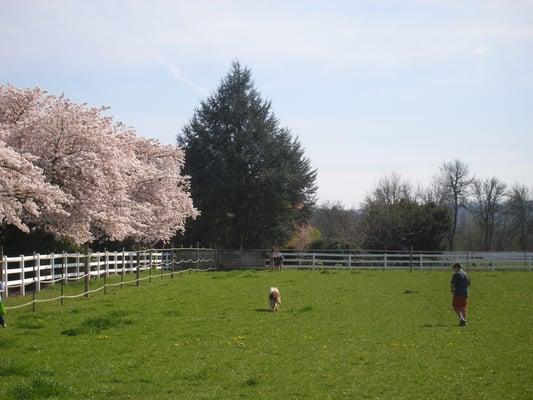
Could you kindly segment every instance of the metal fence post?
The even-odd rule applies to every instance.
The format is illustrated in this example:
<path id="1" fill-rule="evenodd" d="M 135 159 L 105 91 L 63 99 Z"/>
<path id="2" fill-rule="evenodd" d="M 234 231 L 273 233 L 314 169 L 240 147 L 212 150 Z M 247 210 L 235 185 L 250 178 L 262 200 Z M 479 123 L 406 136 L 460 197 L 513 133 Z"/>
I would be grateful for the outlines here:
<path id="1" fill-rule="evenodd" d="M 384 263 L 383 266 L 384 271 L 387 267 L 387 254 L 385 251 L 383 258 Z"/>

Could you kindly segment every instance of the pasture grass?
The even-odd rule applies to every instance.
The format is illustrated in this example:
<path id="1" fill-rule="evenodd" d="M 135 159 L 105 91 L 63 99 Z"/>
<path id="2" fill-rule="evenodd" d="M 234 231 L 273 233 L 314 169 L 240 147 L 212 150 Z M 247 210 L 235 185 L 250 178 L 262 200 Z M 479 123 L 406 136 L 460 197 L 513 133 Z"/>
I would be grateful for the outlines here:
<path id="1" fill-rule="evenodd" d="M 460 329 L 450 305 L 449 281 L 452 272 L 430 271 L 385 271 L 365 270 L 257 272 L 243 271 L 194 273 L 179 277 L 144 281 L 140 287 L 128 285 L 122 290 L 118 287 L 93 295 L 88 299 L 66 300 L 62 307 L 58 302 L 37 304 L 35 314 L 29 308 L 7 311 L 8 327 L 0 330 L 0 399 L 425 399 L 533 399 L 533 274 L 522 272 L 471 272 L 472 282 L 468 326 Z M 267 297 L 269 286 L 279 286 L 282 296 L 281 312 L 269 312 Z M 6 305 L 11 306 L 29 300 L 9 297 Z M 58 285 L 38 295 L 54 297 Z M 82 291 L 83 283 L 67 287 L 73 293 Z"/>

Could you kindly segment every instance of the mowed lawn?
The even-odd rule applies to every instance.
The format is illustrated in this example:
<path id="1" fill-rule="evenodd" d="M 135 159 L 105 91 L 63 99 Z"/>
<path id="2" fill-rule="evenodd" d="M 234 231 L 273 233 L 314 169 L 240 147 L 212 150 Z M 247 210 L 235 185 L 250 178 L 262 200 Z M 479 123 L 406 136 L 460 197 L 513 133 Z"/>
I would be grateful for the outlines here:
<path id="1" fill-rule="evenodd" d="M 114 288 L 86 299 L 38 304 L 35 314 L 28 308 L 10 311 L 7 316 L 8 327 L 0 330 L 0 398 L 5 399 L 456 399 L 533 399 L 533 272 L 471 272 L 472 281 L 468 325 L 460 328 L 451 307 L 450 281 L 451 271 L 285 271 L 279 272 L 259 271 L 203 272 L 145 282 L 139 287 Z M 269 313 L 267 295 L 270 285 L 278 286 L 283 297 L 280 313 Z M 20 299 L 8 298 L 7 306 L 16 304 Z"/>

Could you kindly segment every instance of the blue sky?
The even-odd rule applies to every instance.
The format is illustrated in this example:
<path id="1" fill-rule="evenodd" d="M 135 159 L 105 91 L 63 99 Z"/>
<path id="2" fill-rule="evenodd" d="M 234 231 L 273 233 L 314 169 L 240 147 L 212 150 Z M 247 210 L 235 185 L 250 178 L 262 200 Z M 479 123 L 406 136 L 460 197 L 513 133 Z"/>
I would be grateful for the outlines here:
<path id="1" fill-rule="evenodd" d="M 517 183 L 533 186 L 533 0 L 417 0 L 315 1 L 48 1 L 0 0 L 0 82 L 23 87 L 38 86 L 54 94 L 63 93 L 74 101 L 111 106 L 111 116 L 134 127 L 140 135 L 155 138 L 164 143 L 175 143 L 175 135 L 191 117 L 199 102 L 215 90 L 234 59 L 251 68 L 256 87 L 271 102 L 280 122 L 298 136 L 314 168 L 318 170 L 319 202 L 340 200 L 345 206 L 358 206 L 381 178 L 395 171 L 413 184 L 426 185 L 444 161 L 462 159 L 480 179 L 494 176 L 511 185 Z"/>

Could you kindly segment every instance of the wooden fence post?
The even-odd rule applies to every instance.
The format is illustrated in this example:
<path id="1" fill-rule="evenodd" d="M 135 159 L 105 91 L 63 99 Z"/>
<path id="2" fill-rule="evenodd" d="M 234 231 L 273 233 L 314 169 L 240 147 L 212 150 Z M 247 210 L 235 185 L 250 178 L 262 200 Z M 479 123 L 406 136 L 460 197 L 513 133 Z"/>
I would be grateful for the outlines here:
<path id="1" fill-rule="evenodd" d="M 101 257 L 99 250 L 96 254 L 97 266 L 97 275 L 96 273 L 97 279 L 100 279 L 101 268 L 100 265 L 100 255 Z"/>
<path id="2" fill-rule="evenodd" d="M 90 261 L 90 250 L 87 245 L 86 247 L 85 254 L 85 275 L 84 280 L 85 298 L 89 299 L 89 292 L 90 286 L 89 288 L 90 280 L 90 268 L 91 270 Z"/>
<path id="3" fill-rule="evenodd" d="M 123 247 L 122 256 L 122 262 L 121 279 L 121 289 L 123 288 L 124 278 L 126 267 L 126 255 L 125 250 Z"/>
<path id="4" fill-rule="evenodd" d="M 61 280 L 61 289 L 60 304 L 63 305 L 64 301 L 64 288 L 66 281 L 67 264 L 67 260 L 66 253 L 63 253 L 63 259 L 62 274 L 63 276 Z M 53 276 L 55 276 L 55 268 L 53 268 Z"/>
<path id="5" fill-rule="evenodd" d="M 172 259 L 170 263 L 172 269 L 171 270 L 171 275 L 173 278 L 173 274 L 175 270 L 175 252 L 174 247 L 172 247 L 170 256 L 171 254 Z M 161 274 L 161 280 L 163 277 L 162 272 Z M 168 262 L 167 263 L 168 265 Z"/>
<path id="6" fill-rule="evenodd" d="M 129 255 L 129 263 L 130 265 L 129 270 L 132 274 L 134 271 L 134 259 L 133 252 L 130 252 Z"/>
<path id="7" fill-rule="evenodd" d="M 64 286 L 67 282 L 68 263 L 68 259 L 66 254 L 64 251 L 63 256 L 62 275 L 62 280 Z M 53 263 L 51 268 L 54 270 L 54 276 L 55 274 L 55 269 L 53 265 Z M 53 262 L 53 258 L 52 257 L 51 262 Z"/>
<path id="8" fill-rule="evenodd" d="M 383 269 L 386 269 L 387 267 L 387 254 L 385 251 L 383 258 L 384 262 L 383 267 Z"/>
<path id="9" fill-rule="evenodd" d="M 76 278 L 78 283 L 79 283 L 80 277 L 80 256 L 79 252 L 76 252 Z"/>
<path id="10" fill-rule="evenodd" d="M 138 252 L 136 253 L 137 261 L 136 278 L 136 286 L 140 286 L 140 252 Z"/>
<path id="11" fill-rule="evenodd" d="M 41 289 L 40 276 L 41 276 L 40 269 L 41 271 L 40 259 L 40 255 L 38 252 L 35 256 L 36 277 L 35 288 L 38 293 Z"/>
<path id="12" fill-rule="evenodd" d="M 410 248 L 409 257 L 409 269 L 410 273 L 412 273 L 413 259 L 413 247 L 411 244 Z"/>
<path id="13" fill-rule="evenodd" d="M 5 287 L 3 292 L 4 293 L 0 292 L 0 295 L 4 295 L 4 299 L 8 297 L 8 284 L 7 263 L 7 257 L 4 256 L 3 247 L 4 246 L 0 246 L 0 281 L 5 282 Z"/>
<path id="14" fill-rule="evenodd" d="M 153 252 L 151 249 L 149 252 L 149 281 L 151 284 L 152 280 L 152 276 L 153 262 Z"/>
<path id="15" fill-rule="evenodd" d="M 33 252 L 33 280 L 32 301 L 32 312 L 35 312 L 35 304 L 36 288 L 37 284 L 36 277 L 36 261 L 35 263 L 36 257 L 36 252 Z"/>
<path id="16" fill-rule="evenodd" d="M 25 264 L 24 255 L 22 255 L 21 254 L 19 263 L 21 282 L 21 295 L 24 296 L 25 296 L 25 273 L 24 268 L 25 270 Z"/>
<path id="17" fill-rule="evenodd" d="M 109 276 L 109 253 L 106 249 L 105 254 L 105 260 L 104 258 L 105 266 L 105 275 L 107 279 Z"/>

